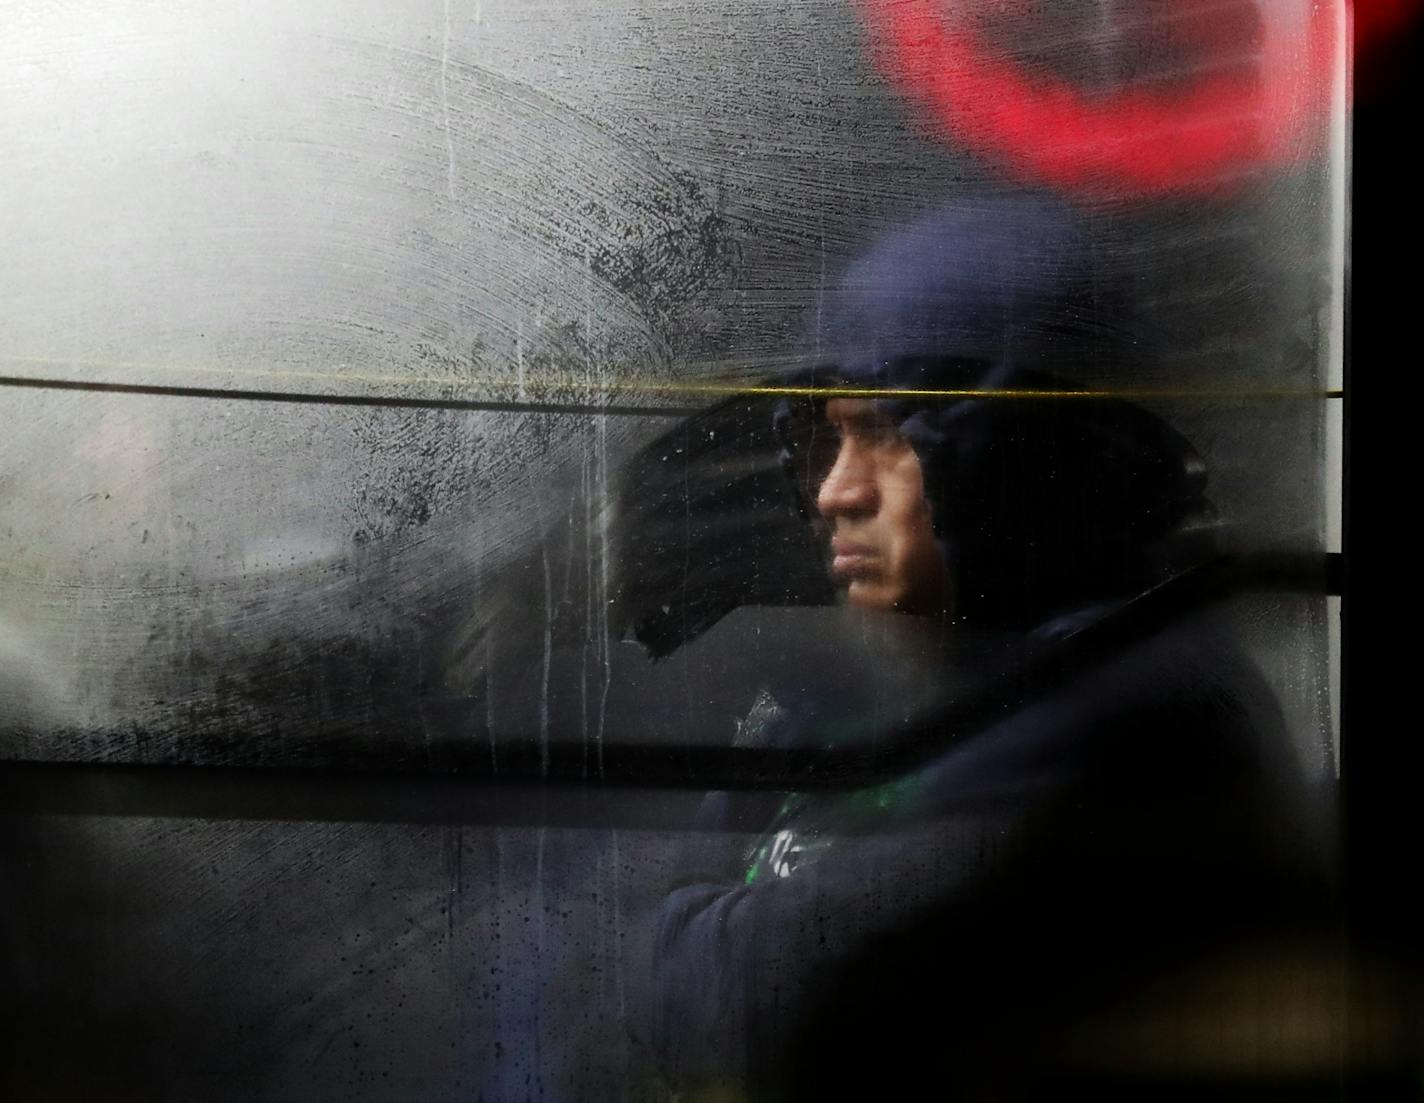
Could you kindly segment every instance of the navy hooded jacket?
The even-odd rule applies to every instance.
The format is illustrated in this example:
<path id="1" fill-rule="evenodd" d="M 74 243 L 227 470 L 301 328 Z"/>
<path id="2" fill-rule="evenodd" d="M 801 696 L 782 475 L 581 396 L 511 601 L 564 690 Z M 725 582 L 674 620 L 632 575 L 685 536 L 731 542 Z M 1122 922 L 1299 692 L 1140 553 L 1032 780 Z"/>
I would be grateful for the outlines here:
<path id="1" fill-rule="evenodd" d="M 1221 621 L 1205 611 L 1096 661 L 1067 684 L 1021 686 L 1016 705 L 974 731 L 945 730 L 941 754 L 901 779 L 846 796 L 789 795 L 760 825 L 731 810 L 764 804 L 711 799 L 702 828 L 759 831 L 740 862 L 674 890 L 640 930 L 641 959 L 630 993 L 630 1025 L 672 1091 L 730 1091 L 734 1098 L 880 1097 L 907 1092 L 928 1075 L 937 1096 L 970 1096 L 1011 1069 L 1045 1065 L 1064 1028 L 1087 1010 L 1128 999 L 1136 984 L 1293 912 L 1309 875 L 1293 817 L 1296 782 L 1280 707 Z M 951 630 L 1015 633 L 1031 648 L 1097 619 L 1211 553 L 1213 521 L 1201 459 L 1166 423 L 1120 398 L 1086 397 L 1070 376 L 1125 380 L 1152 352 L 1125 320 L 1129 297 L 1091 228 L 1046 200 L 1013 198 L 951 207 L 883 239 L 822 305 L 797 384 L 870 389 L 916 449 L 957 599 Z M 770 745 L 827 746 L 846 735 L 823 701 L 789 701 L 760 733 Z M 797 473 L 795 419 L 814 415 L 814 398 L 792 398 L 777 411 L 789 474 Z"/>

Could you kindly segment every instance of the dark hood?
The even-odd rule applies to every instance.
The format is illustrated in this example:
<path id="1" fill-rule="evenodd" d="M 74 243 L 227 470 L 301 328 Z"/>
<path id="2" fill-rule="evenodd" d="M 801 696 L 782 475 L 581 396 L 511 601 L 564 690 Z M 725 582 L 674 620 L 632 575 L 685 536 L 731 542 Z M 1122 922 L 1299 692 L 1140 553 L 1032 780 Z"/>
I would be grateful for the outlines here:
<path id="1" fill-rule="evenodd" d="M 810 365 L 835 364 L 844 375 L 867 382 L 898 383 L 901 363 L 916 358 L 957 358 L 1025 369 L 1134 375 L 1154 357 L 1147 318 L 1136 316 L 1135 271 L 1119 221 L 1078 213 L 1049 198 L 1012 194 L 957 201 L 883 234 L 821 297 L 803 339 L 802 362 Z"/>
<path id="2" fill-rule="evenodd" d="M 1214 529 L 1203 464 L 1189 443 L 1159 418 L 1119 398 L 1088 395 L 1074 379 L 1135 381 L 1150 371 L 1156 355 L 1145 326 L 1132 316 L 1132 287 L 1107 228 L 1044 199 L 1013 197 L 960 202 L 885 235 L 822 297 L 797 367 L 772 382 L 816 393 L 834 385 L 870 389 L 898 421 L 920 456 L 940 544 L 957 586 L 956 618 L 967 626 L 1018 632 L 1126 598 L 1211 554 Z M 655 657 L 670 653 L 740 605 L 824 604 L 836 600 L 813 534 L 817 515 L 795 486 L 786 423 L 816 400 L 741 395 L 687 420 L 633 457 L 620 474 L 612 628 L 642 641 Z M 958 397 L 905 392 L 971 391 Z"/>
<path id="3" fill-rule="evenodd" d="M 825 298 L 806 340 L 807 359 L 786 381 L 797 387 L 867 389 L 896 421 L 919 455 L 941 547 L 956 584 L 956 619 L 984 628 L 1026 629 L 1085 606 L 1123 600 L 1210 555 L 1214 548 L 1214 514 L 1206 495 L 1206 468 L 1193 447 L 1161 418 L 1112 394 L 1112 387 L 1086 388 L 1073 377 L 1127 382 L 1152 374 L 1157 350 L 1133 312 L 1132 285 L 1113 240 L 1072 212 L 1047 200 L 1014 198 L 954 205 L 885 236 Z M 790 398 L 775 415 L 780 428 L 816 400 Z M 793 464 L 789 434 L 781 432 L 784 461 Z"/>

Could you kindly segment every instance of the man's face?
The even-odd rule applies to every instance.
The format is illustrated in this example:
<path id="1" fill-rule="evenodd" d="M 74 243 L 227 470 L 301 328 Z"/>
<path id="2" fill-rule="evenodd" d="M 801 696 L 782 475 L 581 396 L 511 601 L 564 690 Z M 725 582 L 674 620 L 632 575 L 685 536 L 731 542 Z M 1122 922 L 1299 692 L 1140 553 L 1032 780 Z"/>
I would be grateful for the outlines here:
<path id="1" fill-rule="evenodd" d="M 815 506 L 830 528 L 833 578 L 847 588 L 848 601 L 856 606 L 929 614 L 947 613 L 951 596 L 947 571 L 935 541 L 930 509 L 924 495 L 922 471 L 916 453 L 888 418 L 866 399 L 834 399 L 826 403 L 825 417 L 834 447 L 834 459 L 815 493 Z"/>

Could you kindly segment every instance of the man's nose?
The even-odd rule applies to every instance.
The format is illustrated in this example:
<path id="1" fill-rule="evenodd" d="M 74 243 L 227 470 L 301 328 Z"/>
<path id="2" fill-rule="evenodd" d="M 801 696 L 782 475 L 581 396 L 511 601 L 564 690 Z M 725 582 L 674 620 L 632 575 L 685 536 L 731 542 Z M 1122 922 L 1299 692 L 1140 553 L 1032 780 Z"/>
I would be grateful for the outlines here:
<path id="1" fill-rule="evenodd" d="M 818 511 L 828 519 L 841 515 L 873 513 L 877 506 L 877 491 L 873 471 L 867 457 L 849 441 L 841 445 L 835 462 L 819 488 L 816 501 Z"/>

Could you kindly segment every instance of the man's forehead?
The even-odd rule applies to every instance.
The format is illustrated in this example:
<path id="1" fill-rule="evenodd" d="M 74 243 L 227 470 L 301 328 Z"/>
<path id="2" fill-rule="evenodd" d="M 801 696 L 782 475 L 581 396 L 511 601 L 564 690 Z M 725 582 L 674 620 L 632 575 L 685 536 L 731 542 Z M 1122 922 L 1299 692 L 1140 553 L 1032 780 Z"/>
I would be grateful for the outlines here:
<path id="1" fill-rule="evenodd" d="M 833 424 L 846 426 L 891 424 L 892 420 L 873 400 L 864 398 L 842 398 L 829 399 L 824 406 L 824 418 Z"/>

